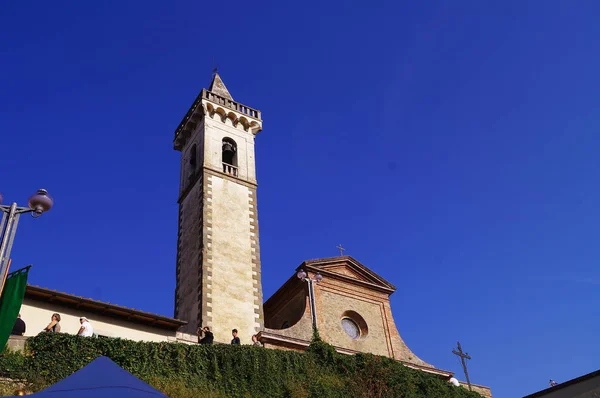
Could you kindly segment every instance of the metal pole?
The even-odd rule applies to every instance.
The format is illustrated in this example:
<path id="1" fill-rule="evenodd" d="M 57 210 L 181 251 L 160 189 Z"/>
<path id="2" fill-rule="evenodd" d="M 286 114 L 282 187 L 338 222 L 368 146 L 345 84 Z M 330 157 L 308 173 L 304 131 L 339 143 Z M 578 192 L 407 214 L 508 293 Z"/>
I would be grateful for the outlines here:
<path id="1" fill-rule="evenodd" d="M 0 298 L 3 292 L 5 277 L 8 271 L 9 259 L 8 260 L 9 248 L 9 242 L 12 242 L 12 225 L 17 215 L 17 204 L 13 203 L 10 207 L 6 221 L 2 233 L 0 247 Z"/>
<path id="2" fill-rule="evenodd" d="M 314 294 L 313 280 L 307 277 L 307 281 L 309 285 L 309 297 L 311 308 L 312 322 L 313 330 L 316 330 L 317 328 L 316 308 Z"/>

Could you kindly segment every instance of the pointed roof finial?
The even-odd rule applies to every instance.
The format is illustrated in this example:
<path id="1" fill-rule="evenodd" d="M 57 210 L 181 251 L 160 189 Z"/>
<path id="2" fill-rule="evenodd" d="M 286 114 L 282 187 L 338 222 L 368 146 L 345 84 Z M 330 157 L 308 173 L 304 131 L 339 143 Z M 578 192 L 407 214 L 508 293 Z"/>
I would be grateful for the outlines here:
<path id="1" fill-rule="evenodd" d="M 215 94 L 233 101 L 233 99 L 227 88 L 218 73 L 218 65 L 213 70 L 213 79 L 210 85 L 208 90 Z"/>

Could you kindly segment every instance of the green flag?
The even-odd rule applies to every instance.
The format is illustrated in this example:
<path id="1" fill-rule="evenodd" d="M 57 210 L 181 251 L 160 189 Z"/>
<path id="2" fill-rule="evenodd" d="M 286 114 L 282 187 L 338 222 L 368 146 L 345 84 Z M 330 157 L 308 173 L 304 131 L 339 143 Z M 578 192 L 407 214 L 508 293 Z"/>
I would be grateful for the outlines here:
<path id="1" fill-rule="evenodd" d="M 29 266 L 20 270 L 13 272 L 7 276 L 2 294 L 0 298 L 0 352 L 2 352 L 8 340 L 20 310 L 23 300 L 27 283 Z"/>

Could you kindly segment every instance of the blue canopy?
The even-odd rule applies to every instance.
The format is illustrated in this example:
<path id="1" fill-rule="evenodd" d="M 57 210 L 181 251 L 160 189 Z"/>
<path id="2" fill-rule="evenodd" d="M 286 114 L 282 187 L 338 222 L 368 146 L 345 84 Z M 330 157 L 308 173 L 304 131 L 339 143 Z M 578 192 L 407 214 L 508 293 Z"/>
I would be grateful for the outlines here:
<path id="1" fill-rule="evenodd" d="M 123 397 L 132 398 L 146 398 L 167 397 L 165 395 L 120 367 L 107 357 L 103 356 L 96 359 L 83 368 L 53 385 L 37 393 L 30 395 L 39 398 L 55 398 L 60 397 L 69 398 L 73 397 L 84 398 L 119 398 Z"/>

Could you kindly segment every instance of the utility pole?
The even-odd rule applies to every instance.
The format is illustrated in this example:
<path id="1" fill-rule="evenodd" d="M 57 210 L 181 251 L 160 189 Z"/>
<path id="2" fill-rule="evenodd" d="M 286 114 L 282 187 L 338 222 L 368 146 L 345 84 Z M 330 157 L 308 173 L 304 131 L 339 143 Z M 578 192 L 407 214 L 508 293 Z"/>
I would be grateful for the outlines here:
<path id="1" fill-rule="evenodd" d="M 464 371 L 467 383 L 470 391 L 472 391 L 472 389 L 468 373 L 467 366 L 465 359 L 466 359 L 470 360 L 471 358 L 468 354 L 467 352 L 463 353 L 460 342 L 457 342 L 457 350 L 453 349 L 452 353 L 460 357 L 461 359 L 462 366 Z"/>

